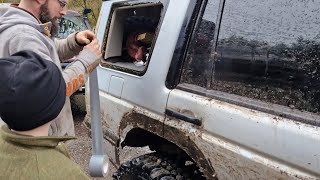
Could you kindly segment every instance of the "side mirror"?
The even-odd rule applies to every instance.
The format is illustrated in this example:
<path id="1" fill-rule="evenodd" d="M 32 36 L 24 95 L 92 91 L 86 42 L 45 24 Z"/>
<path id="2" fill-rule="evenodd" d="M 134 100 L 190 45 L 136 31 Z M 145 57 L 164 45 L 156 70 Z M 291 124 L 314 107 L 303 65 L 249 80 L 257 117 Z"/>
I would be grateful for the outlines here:
<path id="1" fill-rule="evenodd" d="M 88 8 L 84 8 L 83 12 L 83 16 L 85 16 L 85 17 L 90 13 L 92 12 L 92 9 Z"/>

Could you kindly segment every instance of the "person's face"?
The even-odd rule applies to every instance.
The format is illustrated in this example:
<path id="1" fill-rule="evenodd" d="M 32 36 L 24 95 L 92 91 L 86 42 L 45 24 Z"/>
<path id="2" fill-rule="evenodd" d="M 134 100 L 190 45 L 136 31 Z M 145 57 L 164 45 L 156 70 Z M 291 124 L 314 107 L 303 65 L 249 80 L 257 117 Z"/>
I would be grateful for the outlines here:
<path id="1" fill-rule="evenodd" d="M 47 0 L 47 6 L 50 13 L 51 18 L 56 19 L 57 19 L 66 14 L 67 8 L 66 6 L 68 2 L 68 0 Z"/>
<path id="2" fill-rule="evenodd" d="M 67 0 L 47 0 L 40 8 L 40 21 L 43 23 L 50 22 L 52 23 L 51 34 L 56 34 L 58 30 L 58 28 L 57 19 L 61 17 L 66 14 L 67 8 L 66 9 Z"/>

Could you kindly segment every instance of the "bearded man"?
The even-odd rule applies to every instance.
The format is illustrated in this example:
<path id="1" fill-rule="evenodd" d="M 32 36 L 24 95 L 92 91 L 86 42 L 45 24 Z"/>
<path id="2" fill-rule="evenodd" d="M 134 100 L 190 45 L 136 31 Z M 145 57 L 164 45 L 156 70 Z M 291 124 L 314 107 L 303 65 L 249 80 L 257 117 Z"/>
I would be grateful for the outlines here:
<path id="1" fill-rule="evenodd" d="M 62 72 L 66 85 L 66 92 L 67 97 L 63 108 L 59 115 L 54 119 L 50 126 L 49 135 L 56 136 L 75 136 L 74 125 L 71 109 L 69 96 L 85 83 L 90 73 L 99 63 L 101 56 L 99 44 L 94 33 L 88 30 L 72 34 L 65 39 L 61 40 L 54 39 L 53 36 L 58 30 L 57 19 L 64 15 L 67 10 L 66 8 L 67 0 L 21 0 L 19 4 L 0 8 L 0 58 L 6 58 L 20 51 L 29 50 L 36 53 L 46 60 L 51 61 L 57 65 Z M 72 64 L 62 71 L 60 63 L 75 56 L 77 55 L 76 59 Z M 25 89 L 25 93 L 28 93 L 28 89 Z M 12 109 L 13 113 L 16 110 Z M 46 112 L 46 109 L 41 110 Z M 34 73 L 32 71 L 28 73 Z M 50 89 L 51 87 L 45 87 Z"/>

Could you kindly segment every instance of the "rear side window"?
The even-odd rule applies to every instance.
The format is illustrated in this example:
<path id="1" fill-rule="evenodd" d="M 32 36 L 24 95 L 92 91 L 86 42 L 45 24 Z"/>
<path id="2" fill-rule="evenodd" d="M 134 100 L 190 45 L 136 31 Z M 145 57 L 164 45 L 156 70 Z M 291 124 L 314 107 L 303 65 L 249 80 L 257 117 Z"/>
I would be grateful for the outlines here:
<path id="1" fill-rule="evenodd" d="M 226 0 L 222 18 L 221 27 L 219 33 L 217 51 L 218 56 L 214 65 L 211 85 L 211 89 L 239 95 L 264 101 L 282 105 L 301 110 L 318 113 L 320 112 L 320 9 L 320 1 L 304 0 L 254 0 L 244 0 L 240 1 L 236 0 Z"/>
<path id="2" fill-rule="evenodd" d="M 160 22 L 164 14 L 162 2 L 155 1 L 157 2 L 133 2 L 133 4 L 124 3 L 114 4 L 110 16 L 109 24 L 107 27 L 105 36 L 102 48 L 104 57 L 101 63 L 102 66 L 142 76 L 145 72 L 152 55 L 154 45 L 155 45 L 158 32 L 158 26 L 160 26 Z"/>

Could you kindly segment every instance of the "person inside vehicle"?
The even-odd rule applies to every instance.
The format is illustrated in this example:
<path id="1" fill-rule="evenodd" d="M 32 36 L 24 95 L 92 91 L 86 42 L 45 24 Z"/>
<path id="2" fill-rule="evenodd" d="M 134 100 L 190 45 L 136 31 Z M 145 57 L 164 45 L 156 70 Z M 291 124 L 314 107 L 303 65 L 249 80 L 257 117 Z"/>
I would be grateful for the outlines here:
<path id="1" fill-rule="evenodd" d="M 0 81 L 1 85 L 0 94 L 0 116 L 7 125 L 3 125 L 0 130 L 0 179 L 75 179 L 79 180 L 90 179 L 82 171 L 70 158 L 64 146 L 63 142 L 75 138 L 73 137 L 58 137 L 48 136 L 50 124 L 60 113 L 64 106 L 66 98 L 66 86 L 65 81 L 58 67 L 52 62 L 42 58 L 37 54 L 31 51 L 21 51 L 9 57 L 0 59 Z"/>
<path id="2" fill-rule="evenodd" d="M 154 35 L 154 33 L 152 32 L 131 32 L 128 36 L 126 44 L 127 52 L 133 63 L 137 66 L 143 66 L 148 58 L 149 54 L 148 50 L 151 46 Z"/>
<path id="3" fill-rule="evenodd" d="M 99 63 L 101 57 L 101 53 L 99 44 L 95 34 L 88 30 L 83 31 L 71 34 L 65 39 L 59 40 L 55 39 L 53 35 L 57 32 L 58 28 L 57 19 L 64 15 L 67 10 L 66 6 L 69 0 L 21 0 L 19 4 L 0 8 L 0 58 L 5 58 L 18 52 L 24 50 L 29 50 L 38 54 L 43 58 L 56 64 L 62 72 L 67 88 L 67 97 L 63 108 L 61 112 L 50 125 L 49 135 L 57 135 L 61 136 L 68 135 L 75 136 L 74 125 L 69 97 L 85 83 L 89 75 Z M 61 63 L 75 56 L 78 55 L 76 60 L 72 64 L 62 71 L 61 68 Z"/>

